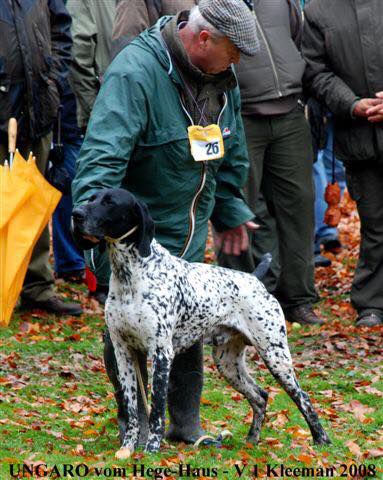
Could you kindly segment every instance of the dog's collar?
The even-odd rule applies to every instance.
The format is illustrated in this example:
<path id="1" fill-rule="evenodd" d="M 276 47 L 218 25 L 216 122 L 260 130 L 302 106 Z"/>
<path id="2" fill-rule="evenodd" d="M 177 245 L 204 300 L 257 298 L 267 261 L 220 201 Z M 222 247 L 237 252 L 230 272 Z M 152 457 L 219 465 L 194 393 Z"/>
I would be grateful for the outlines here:
<path id="1" fill-rule="evenodd" d="M 132 234 L 138 229 L 138 225 L 137 225 L 134 227 L 126 233 L 121 236 L 117 238 L 113 238 L 105 236 L 105 240 L 110 243 L 115 244 L 113 243 L 117 243 L 126 238 Z"/>

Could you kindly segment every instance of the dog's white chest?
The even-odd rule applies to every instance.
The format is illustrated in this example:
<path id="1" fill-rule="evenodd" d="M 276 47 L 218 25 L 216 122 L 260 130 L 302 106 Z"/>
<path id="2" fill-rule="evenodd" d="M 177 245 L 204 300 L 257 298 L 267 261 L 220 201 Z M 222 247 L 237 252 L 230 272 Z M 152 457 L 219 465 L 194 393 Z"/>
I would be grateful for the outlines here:
<path id="1" fill-rule="evenodd" d="M 156 342 L 158 318 L 154 313 L 150 303 L 146 300 L 149 293 L 146 289 L 139 289 L 132 291 L 126 288 L 121 288 L 121 284 L 115 285 L 112 278 L 111 282 L 109 295 L 105 309 L 105 318 L 109 329 L 117 329 L 128 345 L 136 349 L 143 351 L 150 351 L 152 345 Z"/>

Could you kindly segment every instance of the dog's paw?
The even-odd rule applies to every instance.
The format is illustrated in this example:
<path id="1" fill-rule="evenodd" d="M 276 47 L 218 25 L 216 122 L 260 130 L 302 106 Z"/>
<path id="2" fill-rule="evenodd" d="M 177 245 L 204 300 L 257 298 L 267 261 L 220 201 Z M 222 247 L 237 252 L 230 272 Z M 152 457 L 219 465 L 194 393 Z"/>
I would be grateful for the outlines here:
<path id="1" fill-rule="evenodd" d="M 328 434 L 325 434 L 321 436 L 314 439 L 314 443 L 317 445 L 331 445 L 332 443 L 330 439 L 327 435 Z"/>
<path id="2" fill-rule="evenodd" d="M 122 460 L 129 458 L 133 452 L 129 447 L 122 447 L 116 452 L 115 456 L 117 459 Z"/>
<path id="3" fill-rule="evenodd" d="M 148 441 L 145 447 L 145 451 L 150 453 L 154 453 L 159 451 L 160 449 L 160 442 L 156 441 Z"/>

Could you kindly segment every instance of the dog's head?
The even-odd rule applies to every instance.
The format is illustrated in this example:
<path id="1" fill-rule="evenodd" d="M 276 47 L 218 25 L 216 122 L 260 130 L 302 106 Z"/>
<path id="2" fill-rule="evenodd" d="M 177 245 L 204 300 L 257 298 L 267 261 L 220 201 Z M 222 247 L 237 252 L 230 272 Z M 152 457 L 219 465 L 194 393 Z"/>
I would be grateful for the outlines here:
<path id="1" fill-rule="evenodd" d="M 72 213 L 73 221 L 73 232 L 75 239 L 81 248 L 85 250 L 92 248 L 97 244 L 106 239 L 119 239 L 127 233 L 134 229 L 132 233 L 121 241 L 127 244 L 135 244 L 141 256 L 145 257 L 150 255 L 150 244 L 154 235 L 154 224 L 145 204 L 139 201 L 129 191 L 122 189 L 104 189 L 90 197 L 88 203 L 74 209 Z"/>

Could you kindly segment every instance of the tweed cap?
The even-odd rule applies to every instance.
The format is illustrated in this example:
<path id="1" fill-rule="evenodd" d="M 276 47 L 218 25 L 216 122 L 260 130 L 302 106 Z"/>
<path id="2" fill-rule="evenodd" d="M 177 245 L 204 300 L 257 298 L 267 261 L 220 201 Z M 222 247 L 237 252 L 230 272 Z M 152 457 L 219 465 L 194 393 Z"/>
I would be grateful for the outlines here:
<path id="1" fill-rule="evenodd" d="M 241 0 L 201 0 L 198 5 L 202 17 L 210 23 L 235 44 L 239 49 L 243 53 L 250 56 L 254 56 L 259 49 L 259 41 L 257 33 L 254 15 L 252 9 L 252 2 Z"/>

